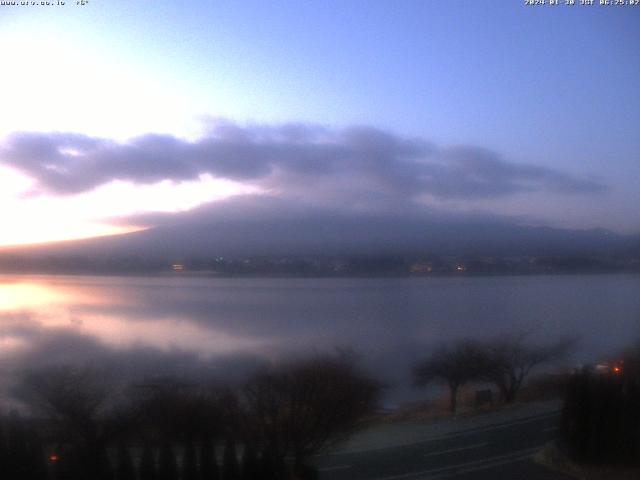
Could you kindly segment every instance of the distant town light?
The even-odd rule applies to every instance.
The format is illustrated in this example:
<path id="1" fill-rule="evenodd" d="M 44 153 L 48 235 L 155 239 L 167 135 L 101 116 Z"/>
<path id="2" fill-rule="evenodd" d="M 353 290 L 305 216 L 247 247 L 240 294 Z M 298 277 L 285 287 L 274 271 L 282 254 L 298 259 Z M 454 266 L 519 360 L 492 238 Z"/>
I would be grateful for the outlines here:
<path id="1" fill-rule="evenodd" d="M 52 462 L 57 462 L 59 460 L 59 456 L 57 454 L 53 454 L 49 456 L 49 460 Z"/>
<path id="2" fill-rule="evenodd" d="M 173 270 L 176 271 L 183 271 L 184 269 L 184 265 L 182 264 L 173 264 L 172 267 Z"/>

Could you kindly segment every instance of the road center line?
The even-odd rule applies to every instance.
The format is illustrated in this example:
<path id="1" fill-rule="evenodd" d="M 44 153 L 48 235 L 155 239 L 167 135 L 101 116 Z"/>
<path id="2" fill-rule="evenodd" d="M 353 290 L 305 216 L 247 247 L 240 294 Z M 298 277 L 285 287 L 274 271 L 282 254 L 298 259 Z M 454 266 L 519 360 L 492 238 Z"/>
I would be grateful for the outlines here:
<path id="1" fill-rule="evenodd" d="M 428 453 L 424 456 L 433 456 L 462 451 L 471 449 L 478 448 L 485 446 L 489 443 L 485 442 L 481 442 L 483 443 L 477 443 L 472 445 L 455 448 Z"/>

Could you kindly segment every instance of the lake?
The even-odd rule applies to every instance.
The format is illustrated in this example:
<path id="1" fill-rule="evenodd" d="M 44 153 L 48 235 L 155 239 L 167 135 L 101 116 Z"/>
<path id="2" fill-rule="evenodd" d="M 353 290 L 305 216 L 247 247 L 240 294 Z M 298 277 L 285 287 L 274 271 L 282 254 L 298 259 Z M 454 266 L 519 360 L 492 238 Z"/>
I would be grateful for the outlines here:
<path id="1" fill-rule="evenodd" d="M 198 371 L 203 362 L 213 367 L 217 375 L 226 378 L 240 377 L 268 359 L 319 352 L 335 348 L 352 348 L 361 354 L 365 364 L 392 385 L 408 385 L 410 365 L 437 343 L 460 337 L 481 337 L 530 329 L 540 342 L 562 335 L 579 335 L 581 340 L 573 362 L 595 361 L 640 337 L 640 275 L 470 276 L 411 278 L 208 278 L 181 276 L 154 277 L 0 276 L 0 361 L 3 369 L 54 363 L 112 364 L 124 372 L 133 373 Z"/>

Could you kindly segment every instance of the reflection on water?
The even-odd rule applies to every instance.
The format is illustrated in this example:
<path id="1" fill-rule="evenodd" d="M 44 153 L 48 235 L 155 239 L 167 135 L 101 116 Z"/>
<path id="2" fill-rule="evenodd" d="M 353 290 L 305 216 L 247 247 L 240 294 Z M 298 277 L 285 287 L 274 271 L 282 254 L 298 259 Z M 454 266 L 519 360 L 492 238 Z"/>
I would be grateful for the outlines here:
<path id="1" fill-rule="evenodd" d="M 7 283 L 0 284 L 0 312 L 12 311 L 38 307 L 52 303 L 56 300 L 55 294 L 56 292 L 41 285 L 30 283 Z"/>
<path id="2" fill-rule="evenodd" d="M 640 277 L 628 275 L 570 276 L 462 277 L 375 279 L 218 279 L 179 277 L 0 277 L 0 354 L 6 361 L 23 354 L 37 358 L 40 347 L 53 361 L 57 358 L 85 360 L 97 351 L 113 350 L 120 355 L 142 347 L 167 352 L 188 352 L 203 357 L 227 354 L 272 355 L 291 351 L 298 352 L 342 346 L 354 346 L 380 372 L 390 378 L 398 378 L 411 362 L 426 352 L 430 344 L 460 336 L 480 336 L 532 328 L 542 337 L 579 333 L 582 337 L 580 357 L 592 358 L 624 345 L 637 333 L 640 316 Z M 52 339 L 61 337 L 66 340 L 55 343 Z"/>
<path id="3" fill-rule="evenodd" d="M 158 287 L 160 296 L 168 288 L 185 288 L 178 285 L 163 284 L 154 279 L 147 279 L 84 277 L 24 277 L 14 278 L 4 277 L 0 282 L 0 337 L 5 355 L 29 346 L 29 336 L 40 339 L 43 335 L 65 333 L 91 337 L 111 347 L 126 348 L 145 346 L 166 350 L 181 350 L 190 351 L 203 355 L 259 348 L 261 343 L 258 339 L 233 335 L 193 321 L 188 311 L 167 316 L 159 306 L 144 294 L 146 289 Z"/>

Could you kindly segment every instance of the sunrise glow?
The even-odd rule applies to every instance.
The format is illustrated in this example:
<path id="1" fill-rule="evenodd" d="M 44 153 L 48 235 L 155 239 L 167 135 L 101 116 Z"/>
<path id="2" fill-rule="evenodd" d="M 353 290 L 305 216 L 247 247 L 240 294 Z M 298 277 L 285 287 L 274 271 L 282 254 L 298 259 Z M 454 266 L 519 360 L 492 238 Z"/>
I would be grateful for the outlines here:
<path id="1" fill-rule="evenodd" d="M 536 55 L 521 40 L 499 41 L 500 26 L 523 20 L 521 5 L 503 9 L 500 16 L 475 24 L 485 11 L 441 5 L 428 15 L 423 6 L 408 4 L 391 12 L 379 5 L 364 17 L 336 25 L 334 8 L 302 5 L 295 18 L 309 18 L 333 31 L 333 57 L 318 53 L 327 37 L 288 17 L 255 3 L 252 16 L 231 4 L 199 5 L 190 12 L 170 2 L 161 2 L 151 11 L 130 1 L 79 7 L 5 8 L 0 42 L 7 46 L 2 57 L 3 87 L 0 91 L 0 247 L 123 234 L 154 226 L 137 221 L 141 214 L 164 212 L 181 213 L 237 195 L 270 192 L 283 203 L 369 212 L 400 210 L 433 209 L 443 214 L 480 211 L 514 218 L 523 223 L 568 228 L 607 228 L 631 234 L 637 227 L 633 206 L 638 203 L 636 150 L 630 125 L 637 125 L 636 93 L 626 86 L 639 65 L 634 57 L 623 61 L 633 16 L 619 10 L 596 13 L 605 22 L 621 25 L 614 39 L 602 25 L 603 48 L 580 53 L 574 60 Z M 564 84 L 566 78 L 591 78 L 584 88 L 566 89 L 560 98 L 553 87 L 531 96 L 529 72 L 547 72 L 549 84 Z M 63 143 L 55 146 L 57 136 L 102 144 L 90 157 Z M 391 27 L 432 15 L 443 18 L 443 23 L 417 30 Z M 452 42 L 446 26 L 451 18 L 462 19 L 460 42 Z M 554 15 L 553 32 L 565 32 L 569 25 L 561 15 Z M 16 134 L 32 135 L 13 150 L 7 138 Z M 528 16 L 529 28 L 551 28 L 536 16 Z M 287 17 L 286 28 L 261 29 L 270 22 L 278 23 Z M 363 61 L 371 51 L 379 52 L 375 62 Z M 394 149 L 408 142 L 419 150 Z M 574 116 L 586 104 L 592 113 Z M 212 119 L 222 119 L 212 137 Z M 334 146 L 323 151 L 317 144 L 326 141 Z M 480 51 L 487 38 L 495 48 Z M 607 71 L 607 84 L 601 86 L 601 71 Z M 473 55 L 460 45 L 476 45 Z M 547 128 L 551 119 L 564 128 Z M 470 57 L 477 65 L 454 60 Z M 595 143 L 593 129 L 599 129 L 601 138 Z M 616 129 L 598 128 L 616 121 Z M 493 103 L 498 92 L 505 105 Z M 370 26 L 352 29 L 351 22 Z M 570 14 L 582 17 L 587 8 Z M 587 30 L 575 34 L 587 40 Z M 408 51 L 421 52 L 419 60 Z"/>
<path id="2" fill-rule="evenodd" d="M 640 396 L 625 385 L 640 384 L 639 324 L 640 302 L 640 136 L 639 41 L 640 0 L 530 0 L 474 1 L 376 0 L 14 1 L 0 1 L 0 477 L 9 479 L 214 478 L 358 480 L 436 477 L 561 478 L 567 465 L 578 475 L 628 473 L 640 457 L 640 420 L 633 409 Z"/>
<path id="3" fill-rule="evenodd" d="M 31 194 L 32 183 L 22 175 L 4 169 L 0 181 L 0 197 L 3 201 L 0 208 L 3 227 L 0 233 L 0 246 L 23 245 L 85 238 L 134 232 L 143 227 L 109 223 L 126 216 L 148 212 L 176 212 L 188 210 L 203 203 L 223 199 L 233 195 L 259 191 L 253 187 L 226 180 L 215 179 L 208 175 L 203 175 L 198 181 L 177 183 L 166 181 L 146 186 L 135 186 L 129 183 L 116 181 L 90 192 L 72 197 Z"/>
<path id="4" fill-rule="evenodd" d="M 0 312 L 7 312 L 18 311 L 29 308 L 41 307 L 59 302 L 60 298 L 55 291 L 39 285 L 15 283 L 3 283 L 0 279 Z"/>

